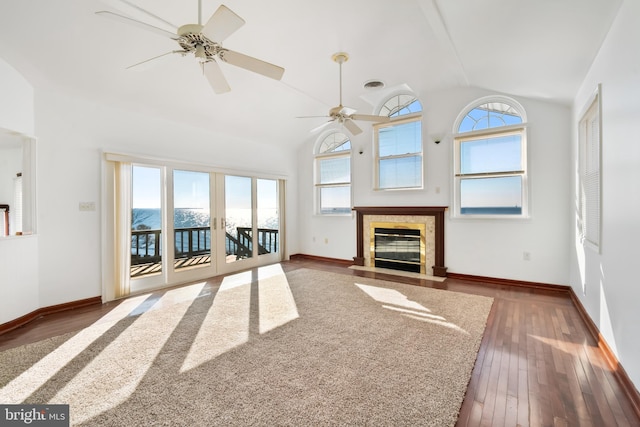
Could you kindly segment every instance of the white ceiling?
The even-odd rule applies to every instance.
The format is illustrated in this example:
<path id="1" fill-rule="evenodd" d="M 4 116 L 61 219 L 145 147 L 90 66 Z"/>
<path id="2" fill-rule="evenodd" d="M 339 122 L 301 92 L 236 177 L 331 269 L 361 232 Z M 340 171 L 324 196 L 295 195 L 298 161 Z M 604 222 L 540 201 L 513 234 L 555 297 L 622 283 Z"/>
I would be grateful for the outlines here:
<path id="1" fill-rule="evenodd" d="M 175 55 L 142 71 L 125 70 L 127 66 L 178 48 L 173 40 L 94 14 L 100 10 L 115 10 L 107 0 L 0 0 L 0 56 L 25 76 L 37 89 L 51 87 L 104 104 L 213 129 L 245 139 L 294 147 L 309 137 L 309 132 L 326 119 L 299 119 L 295 116 L 326 114 L 329 108 L 338 105 L 339 91 L 338 65 L 331 60 L 332 54 L 345 50 L 351 57 L 343 67 L 343 103 L 363 114 L 371 114 L 383 91 L 364 90 L 363 83 L 371 79 L 381 79 L 390 88 L 405 85 L 417 93 L 457 86 L 475 86 L 506 93 L 569 103 L 578 89 L 618 9 L 622 0 L 545 0 L 527 1 L 505 0 L 227 0 L 224 4 L 245 20 L 246 24 L 224 41 L 224 47 L 282 66 L 286 71 L 279 82 L 224 63 L 220 65 L 232 89 L 228 94 L 214 94 L 193 58 Z M 147 10 L 178 25 L 198 22 L 198 0 L 130 0 Z M 202 0 L 203 22 L 221 5 L 218 1 Z"/>

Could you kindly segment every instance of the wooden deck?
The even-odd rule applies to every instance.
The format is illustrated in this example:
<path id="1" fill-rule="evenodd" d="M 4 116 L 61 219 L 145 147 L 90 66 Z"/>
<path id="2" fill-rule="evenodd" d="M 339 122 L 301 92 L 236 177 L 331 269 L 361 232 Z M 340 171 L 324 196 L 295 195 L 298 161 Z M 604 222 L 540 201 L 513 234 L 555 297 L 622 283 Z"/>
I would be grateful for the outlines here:
<path id="1" fill-rule="evenodd" d="M 155 263 L 149 263 L 134 265 L 131 266 L 130 275 L 131 278 L 160 273 L 161 271 L 161 265 L 160 261 Z M 211 255 L 201 255 L 188 258 L 181 258 L 174 261 L 174 269 L 179 270 L 177 269 L 187 268 L 211 263 Z"/>

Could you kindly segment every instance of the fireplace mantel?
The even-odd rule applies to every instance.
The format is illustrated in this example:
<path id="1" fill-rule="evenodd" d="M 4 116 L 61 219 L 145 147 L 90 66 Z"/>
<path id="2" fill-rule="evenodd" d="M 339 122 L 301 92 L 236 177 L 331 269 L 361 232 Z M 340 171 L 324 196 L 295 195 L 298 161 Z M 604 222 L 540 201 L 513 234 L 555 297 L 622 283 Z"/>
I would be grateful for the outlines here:
<path id="1" fill-rule="evenodd" d="M 446 277 L 446 272 L 447 268 L 444 264 L 444 215 L 448 207 L 440 206 L 435 207 L 429 206 L 377 206 L 375 207 L 355 207 L 351 208 L 357 213 L 357 255 L 354 259 L 354 264 L 360 266 L 364 266 L 365 257 L 364 259 L 363 224 L 365 215 L 392 215 L 429 216 L 433 216 L 435 220 L 435 265 L 433 265 L 433 276 Z"/>

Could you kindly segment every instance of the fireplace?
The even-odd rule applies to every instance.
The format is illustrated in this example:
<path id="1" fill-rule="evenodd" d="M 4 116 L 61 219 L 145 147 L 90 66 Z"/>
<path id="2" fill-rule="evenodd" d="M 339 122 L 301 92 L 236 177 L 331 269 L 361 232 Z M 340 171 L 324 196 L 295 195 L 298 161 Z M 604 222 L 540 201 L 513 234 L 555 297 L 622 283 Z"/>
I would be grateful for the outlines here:
<path id="1" fill-rule="evenodd" d="M 370 257 L 375 267 L 386 268 L 419 273 L 425 273 L 425 224 L 420 224 L 385 222 L 386 223 L 374 222 L 370 222 L 370 246 L 372 250 Z"/>
<path id="2" fill-rule="evenodd" d="M 357 256 L 353 258 L 356 266 L 402 269 L 406 271 L 412 271 L 427 275 L 446 277 L 446 268 L 444 264 L 444 214 L 448 207 L 354 207 L 357 217 Z M 376 239 L 378 239 L 378 250 L 379 254 L 376 254 Z M 411 229 L 420 231 L 406 231 Z"/>

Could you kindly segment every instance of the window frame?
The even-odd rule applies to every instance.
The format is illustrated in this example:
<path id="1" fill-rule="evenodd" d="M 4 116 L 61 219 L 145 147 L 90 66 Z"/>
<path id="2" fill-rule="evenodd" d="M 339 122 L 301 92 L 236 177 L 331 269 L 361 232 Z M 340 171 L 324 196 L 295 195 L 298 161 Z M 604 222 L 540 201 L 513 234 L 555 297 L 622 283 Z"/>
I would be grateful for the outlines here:
<path id="1" fill-rule="evenodd" d="M 377 123 L 373 125 L 374 164 L 374 190 L 379 191 L 392 191 L 415 190 L 420 190 L 424 189 L 425 168 L 424 155 L 424 145 L 422 115 L 422 111 L 419 112 L 403 115 L 393 119 L 389 122 L 383 123 Z M 381 157 L 379 151 L 380 151 L 379 140 L 379 130 L 383 128 L 388 128 L 413 122 L 420 122 L 420 151 L 411 153 L 395 154 Z M 418 186 L 388 187 L 380 187 L 380 164 L 382 160 L 402 158 L 409 158 L 411 157 L 419 157 L 420 161 L 420 182 Z"/>
<path id="2" fill-rule="evenodd" d="M 599 84 L 592 96 L 588 99 L 584 108 L 579 117 L 578 128 L 578 202 L 579 209 L 578 228 L 578 235 L 583 246 L 588 247 L 600 254 L 602 237 L 602 118 L 601 85 Z M 587 128 L 594 120 L 597 124 L 597 135 L 593 135 Z M 590 157 L 595 154 L 595 161 Z M 593 136 L 598 137 L 594 142 Z M 590 189 L 585 187 L 591 185 Z"/>
<path id="3" fill-rule="evenodd" d="M 316 144 L 314 151 L 314 191 L 315 195 L 314 200 L 314 214 L 324 216 L 346 216 L 351 215 L 351 210 L 353 205 L 352 178 L 352 152 L 353 148 L 351 138 L 346 134 L 337 130 L 332 130 L 321 135 Z M 321 171 L 320 164 L 323 160 L 339 159 L 347 157 L 349 165 L 349 180 L 341 182 L 324 184 L 320 182 L 320 175 Z M 321 194 L 323 189 L 328 188 L 338 188 L 341 187 L 348 187 L 349 195 L 349 207 L 339 208 L 345 211 L 338 210 L 331 212 L 323 212 L 322 207 L 322 199 Z M 320 153 L 319 151 L 327 138 L 336 134 L 342 134 L 346 136 L 346 140 L 343 144 L 349 142 L 350 148 L 343 150 Z"/>
<path id="4" fill-rule="evenodd" d="M 455 122 L 453 130 L 453 187 L 453 209 L 451 209 L 451 217 L 455 219 L 530 219 L 530 180 L 528 164 L 528 146 L 527 142 L 528 128 L 525 110 L 517 101 L 507 97 L 491 96 L 479 99 L 466 106 L 461 112 Z M 518 175 L 521 179 L 521 212 L 518 214 L 502 213 L 462 213 L 461 187 L 463 182 L 468 179 L 509 177 Z M 462 174 L 461 169 L 461 147 L 463 143 L 476 140 L 504 137 L 511 135 L 520 135 L 520 170 L 511 170 L 505 169 L 500 171 Z M 522 119 L 522 123 L 486 128 L 463 132 L 458 132 L 462 122 L 472 110 L 489 103 L 498 103 L 507 104 L 517 112 Z"/>

